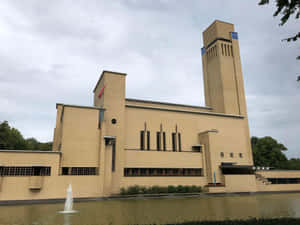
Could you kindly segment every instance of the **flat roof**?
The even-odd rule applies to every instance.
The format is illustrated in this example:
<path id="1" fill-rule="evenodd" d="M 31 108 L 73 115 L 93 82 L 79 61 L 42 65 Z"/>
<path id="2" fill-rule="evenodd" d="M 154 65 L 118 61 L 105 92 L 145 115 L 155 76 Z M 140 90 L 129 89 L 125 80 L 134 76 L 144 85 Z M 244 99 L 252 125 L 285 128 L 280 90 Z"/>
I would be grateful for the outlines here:
<path id="1" fill-rule="evenodd" d="M 85 108 L 94 109 L 101 110 L 99 109 L 105 110 L 105 109 L 100 107 L 88 106 L 74 105 L 70 104 L 56 103 L 56 109 L 58 105 L 62 105 L 64 107 L 68 107 L 81 108 Z"/>
<path id="2" fill-rule="evenodd" d="M 112 73 L 118 75 L 126 76 L 128 74 L 124 73 L 111 71 L 105 70 L 103 70 L 99 79 L 94 89 L 93 90 L 94 93 L 98 85 L 102 79 L 103 75 L 105 72 L 110 73 Z"/>
<path id="3" fill-rule="evenodd" d="M 14 150 L 2 149 L 1 148 L 0 153 L 2 152 L 15 153 L 35 153 L 50 154 L 62 154 L 61 152 L 57 151 L 48 151 L 44 150 L 46 151 L 32 150 Z"/>
<path id="4" fill-rule="evenodd" d="M 249 165 L 220 165 L 220 168 L 228 168 L 235 169 L 242 168 L 253 169 L 253 166 Z"/>
<path id="5" fill-rule="evenodd" d="M 143 109 L 156 110 L 166 111 L 175 112 L 184 113 L 199 114 L 215 116 L 227 117 L 238 118 L 236 119 L 241 119 L 245 118 L 245 117 L 241 115 L 227 114 L 211 112 L 197 111 L 188 110 L 182 109 L 176 109 L 166 108 L 158 107 L 148 106 L 144 106 L 129 104 L 125 104 L 126 107 L 133 108 Z"/>
<path id="6" fill-rule="evenodd" d="M 192 105 L 184 104 L 180 104 L 174 103 L 164 102 L 149 100 L 135 99 L 131 98 L 127 98 L 124 100 L 128 101 L 132 101 L 144 103 L 156 104 L 167 105 L 173 106 L 188 107 L 204 109 L 212 109 L 211 107 L 201 106 Z"/>

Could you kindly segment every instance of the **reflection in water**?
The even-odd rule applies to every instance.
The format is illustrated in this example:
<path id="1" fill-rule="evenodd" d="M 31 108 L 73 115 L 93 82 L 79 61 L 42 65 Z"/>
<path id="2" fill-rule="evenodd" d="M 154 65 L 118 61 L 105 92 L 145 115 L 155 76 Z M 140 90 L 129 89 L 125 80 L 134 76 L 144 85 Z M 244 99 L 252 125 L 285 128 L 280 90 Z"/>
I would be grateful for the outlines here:
<path id="1" fill-rule="evenodd" d="M 71 218 L 71 214 L 66 214 L 62 215 L 64 216 L 64 225 L 71 225 L 71 223 L 70 218 L 71 220 L 70 216 Z"/>
<path id="2" fill-rule="evenodd" d="M 63 204 L 41 204 L 29 205 L 7 206 L 0 206 L 0 224 L 29 224 L 37 224 L 48 225 L 52 224 L 67 225 L 75 225 L 93 224 L 97 225 L 104 224 L 142 224 L 179 222 L 189 220 L 212 220 L 239 219 L 253 217 L 300 217 L 300 194 L 267 194 L 265 195 L 255 195 L 216 197 L 184 198 L 172 199 L 119 200 L 88 202 L 75 203 L 79 213 L 71 215 L 67 214 L 60 214 L 56 213 L 63 207 Z"/>

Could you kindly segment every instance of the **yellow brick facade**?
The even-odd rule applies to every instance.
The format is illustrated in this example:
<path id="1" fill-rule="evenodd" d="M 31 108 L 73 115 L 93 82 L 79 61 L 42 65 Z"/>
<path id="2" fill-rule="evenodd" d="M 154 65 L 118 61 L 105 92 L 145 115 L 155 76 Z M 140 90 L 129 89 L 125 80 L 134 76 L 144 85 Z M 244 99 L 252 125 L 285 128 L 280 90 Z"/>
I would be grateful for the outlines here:
<path id="1" fill-rule="evenodd" d="M 253 162 L 250 141 L 246 104 L 240 58 L 238 38 L 233 25 L 225 22 L 216 21 L 203 32 L 204 46 L 202 50 L 202 59 L 206 106 L 194 106 L 133 99 L 129 99 L 125 97 L 126 74 L 104 71 L 94 89 L 94 105 L 90 107 L 61 104 L 57 104 L 57 115 L 52 152 L 8 151 L 0 151 L 0 201 L 46 199 L 64 198 L 68 184 L 73 184 L 74 198 L 103 197 L 119 193 L 120 189 L 135 185 L 149 186 L 156 185 L 162 186 L 175 185 L 196 185 L 203 186 L 207 192 L 249 192 L 285 190 L 285 186 L 264 185 L 252 171 Z M 299 186 L 295 185 L 286 188 L 286 190 L 298 190 Z M 262 180 L 268 178 L 268 172 L 259 176 Z M 235 169 L 242 169 L 247 174 L 238 174 Z M 290 176 L 299 177 L 297 171 Z"/>

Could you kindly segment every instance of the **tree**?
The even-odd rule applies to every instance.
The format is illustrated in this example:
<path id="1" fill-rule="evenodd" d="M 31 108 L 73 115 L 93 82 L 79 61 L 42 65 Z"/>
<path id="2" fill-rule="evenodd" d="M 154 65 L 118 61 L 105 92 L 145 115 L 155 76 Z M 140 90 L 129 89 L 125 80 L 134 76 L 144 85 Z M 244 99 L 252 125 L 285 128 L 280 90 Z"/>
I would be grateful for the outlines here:
<path id="1" fill-rule="evenodd" d="M 277 8 L 274 14 L 273 13 L 274 18 L 280 14 L 283 16 L 280 19 L 281 21 L 279 25 L 282 26 L 288 21 L 293 14 L 295 14 L 295 19 L 299 19 L 300 17 L 300 0 L 273 0 L 276 1 L 276 6 Z M 284 39 L 284 41 L 289 41 L 287 42 L 294 41 L 298 41 L 296 40 L 300 39 L 300 32 L 298 32 L 294 35 Z M 269 0 L 261 0 L 258 5 L 262 5 L 269 4 Z M 300 76 L 298 76 L 297 81 L 300 81 Z M 298 56 L 297 59 L 300 60 L 300 56 Z"/>
<path id="2" fill-rule="evenodd" d="M 287 158 L 282 151 L 286 151 L 287 149 L 283 144 L 279 143 L 274 139 L 271 137 L 265 137 L 261 138 L 253 137 L 251 139 L 251 143 L 253 154 L 254 165 L 257 166 L 263 166 L 279 168 L 283 168 L 286 164 L 288 160 L 287 159 Z"/>
<path id="3" fill-rule="evenodd" d="M 23 137 L 22 135 L 17 129 L 13 128 L 10 127 L 7 121 L 3 121 L 5 122 L 0 123 L 0 149 L 12 149 L 21 150 L 26 149 L 26 142 Z"/>
<path id="4" fill-rule="evenodd" d="M 39 142 L 34 138 L 29 138 L 25 140 L 20 131 L 14 128 L 9 126 L 8 121 L 3 121 L 5 122 L 0 123 L 0 149 L 13 150 L 52 150 L 52 142 L 48 142 L 44 143 Z"/>

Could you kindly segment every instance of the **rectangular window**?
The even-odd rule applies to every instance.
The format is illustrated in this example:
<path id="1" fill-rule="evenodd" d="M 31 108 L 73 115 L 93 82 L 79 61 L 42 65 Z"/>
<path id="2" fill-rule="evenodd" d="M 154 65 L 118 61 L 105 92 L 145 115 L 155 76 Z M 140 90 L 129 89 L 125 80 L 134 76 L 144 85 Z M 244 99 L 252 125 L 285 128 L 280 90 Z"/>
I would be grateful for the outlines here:
<path id="1" fill-rule="evenodd" d="M 2 167 L 2 169 L 0 171 L 0 175 L 3 176 L 50 176 L 51 174 L 51 167 L 20 167 L 11 166 L 7 167 Z"/>
<path id="2" fill-rule="evenodd" d="M 62 167 L 62 175 L 67 175 L 69 174 L 68 170 L 69 172 L 69 168 L 67 167 Z"/>
<path id="3" fill-rule="evenodd" d="M 116 149 L 115 144 L 116 146 L 115 141 L 112 145 L 112 170 L 114 173 L 115 169 L 115 161 L 116 153 Z"/>
<path id="4" fill-rule="evenodd" d="M 172 151 L 175 152 L 176 150 L 176 133 L 172 133 Z"/>
<path id="5" fill-rule="evenodd" d="M 140 131 L 140 149 L 143 150 L 144 150 L 144 145 L 145 147 L 144 140 L 144 131 Z"/>
<path id="6" fill-rule="evenodd" d="M 104 110 L 102 109 L 99 110 L 99 116 L 98 127 L 100 130 L 101 126 L 101 122 L 104 121 Z"/>
<path id="7" fill-rule="evenodd" d="M 62 175 L 75 175 L 79 176 L 90 175 L 97 175 L 98 173 L 98 168 L 96 167 L 63 167 L 62 170 Z"/>
<path id="8" fill-rule="evenodd" d="M 160 151 L 161 149 L 161 141 L 160 138 L 161 140 L 160 136 L 161 138 L 160 132 L 158 132 L 156 133 L 157 139 L 157 150 Z"/>
<path id="9" fill-rule="evenodd" d="M 201 168 L 124 168 L 124 175 L 125 177 L 132 176 L 203 176 Z"/>
<path id="10" fill-rule="evenodd" d="M 163 151 L 166 151 L 166 134 L 167 133 L 163 132 Z"/>
<path id="11" fill-rule="evenodd" d="M 178 149 L 180 153 L 181 151 L 181 135 L 182 134 L 178 133 Z"/>
<path id="12" fill-rule="evenodd" d="M 147 131 L 147 150 L 150 150 L 150 131 Z"/>

